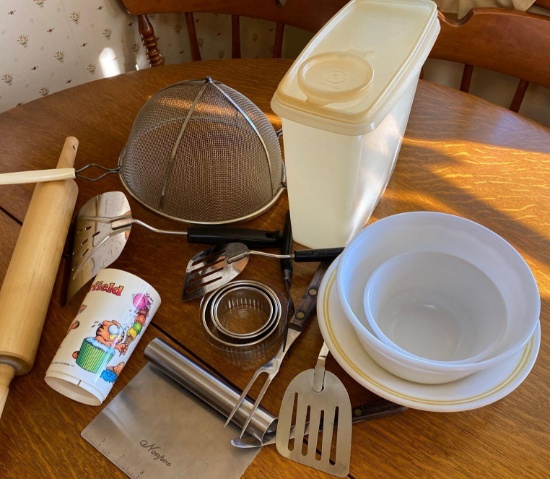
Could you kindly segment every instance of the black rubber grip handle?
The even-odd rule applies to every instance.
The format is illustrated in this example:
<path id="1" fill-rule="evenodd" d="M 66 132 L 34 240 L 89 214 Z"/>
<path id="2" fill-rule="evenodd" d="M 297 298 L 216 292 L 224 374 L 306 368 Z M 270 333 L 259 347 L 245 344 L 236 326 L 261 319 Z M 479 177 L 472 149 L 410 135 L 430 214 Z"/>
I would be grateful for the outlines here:
<path id="1" fill-rule="evenodd" d="M 269 231 L 219 226 L 194 226 L 188 228 L 187 237 L 189 243 L 222 244 L 236 242 L 244 243 L 248 248 L 264 248 L 279 247 L 282 241 L 282 237 L 280 231 Z"/>
<path id="2" fill-rule="evenodd" d="M 332 261 L 337 257 L 343 252 L 344 248 L 326 248 L 324 249 L 320 249 L 298 250 L 294 252 L 294 260 L 297 262 L 317 262 Z"/>

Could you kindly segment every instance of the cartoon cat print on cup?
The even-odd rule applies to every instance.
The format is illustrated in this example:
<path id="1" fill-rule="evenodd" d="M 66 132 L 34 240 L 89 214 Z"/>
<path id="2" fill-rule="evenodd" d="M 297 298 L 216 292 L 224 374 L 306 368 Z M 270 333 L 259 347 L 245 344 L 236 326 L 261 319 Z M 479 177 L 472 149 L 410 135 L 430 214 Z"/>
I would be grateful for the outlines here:
<path id="1" fill-rule="evenodd" d="M 133 303 L 136 310 L 135 319 L 130 327 L 124 327 L 118 322 L 114 320 L 103 320 L 97 329 L 94 336 L 87 337 L 83 340 L 80 350 L 73 353 L 72 357 L 76 360 L 76 364 L 87 371 L 97 374 L 101 369 L 105 368 L 101 373 L 100 377 L 108 382 L 116 381 L 126 362 L 121 362 L 113 366 L 107 366 L 117 353 L 122 356 L 126 354 L 129 346 L 141 332 L 144 326 L 153 302 L 149 294 L 140 294 L 133 295 Z M 79 313 L 83 311 L 86 306 L 80 308 Z M 78 325 L 68 331 L 75 330 Z"/>

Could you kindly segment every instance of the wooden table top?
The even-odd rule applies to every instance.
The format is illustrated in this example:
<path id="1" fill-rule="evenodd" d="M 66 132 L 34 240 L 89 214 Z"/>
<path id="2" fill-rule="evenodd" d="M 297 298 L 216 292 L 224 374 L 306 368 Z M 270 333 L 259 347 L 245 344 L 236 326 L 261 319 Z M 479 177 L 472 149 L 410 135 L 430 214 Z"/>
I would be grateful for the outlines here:
<path id="1" fill-rule="evenodd" d="M 477 221 L 507 239 L 525 259 L 535 275 L 542 300 L 542 341 L 538 359 L 524 382 L 509 395 L 486 407 L 462 412 L 439 413 L 410 409 L 402 414 L 354 425 L 350 478 L 548 478 L 550 456 L 550 344 L 544 336 L 550 321 L 550 131 L 517 115 L 469 95 L 420 80 L 395 172 L 370 222 L 404 211 L 426 210 L 451 213 Z M 209 346 L 199 330 L 198 301 L 181 303 L 180 293 L 187 260 L 206 246 L 188 244 L 184 238 L 167 238 L 136 228 L 121 257 L 113 266 L 141 276 L 158 290 L 164 301 L 108 399 L 99 407 L 86 406 L 63 397 L 45 384 L 44 375 L 86 292 L 81 290 L 68 304 L 61 306 L 61 273 L 56 284 L 33 369 L 28 374 L 14 378 L 0 424 L 0 478 L 124 478 L 124 474 L 81 438 L 80 433 L 146 363 L 142 353 L 149 341 L 158 336 L 242 389 L 250 379 L 253 370 L 233 366 Z M 281 123 L 268 106 L 272 95 L 291 62 L 287 60 L 224 60 L 159 67 L 92 82 L 54 94 L 0 114 L 1 172 L 54 168 L 66 137 L 75 136 L 80 142 L 75 166 L 93 163 L 115 166 L 138 110 L 154 92 L 178 81 L 210 76 L 243 93 L 262 109 L 277 129 Z M 276 415 L 285 389 L 298 372 L 313 367 L 323 340 L 316 321 L 312 321 L 289 353 L 261 405 Z M 32 184 L 0 187 L 0 281 L 4 277 L 33 189 Z M 274 446 L 264 447 L 242 477 L 247 478 L 329 477 L 322 473 L 281 458 Z M 284 292 L 278 261 L 255 257 L 241 277 L 262 281 Z M 285 194 L 271 210 L 242 226 L 266 229 L 282 229 L 288 204 Z M 115 190 L 125 191 L 118 177 L 112 176 L 93 184 L 78 180 L 79 192 L 76 209 L 98 193 Z M 374 399 L 374 394 L 355 382 L 330 355 L 326 366 L 343 380 L 355 405 Z M 301 297 L 316 267 L 311 264 L 296 264 L 292 289 L 295 302 Z M 156 216 L 131 200 L 133 216 L 166 230 L 178 226 Z"/>

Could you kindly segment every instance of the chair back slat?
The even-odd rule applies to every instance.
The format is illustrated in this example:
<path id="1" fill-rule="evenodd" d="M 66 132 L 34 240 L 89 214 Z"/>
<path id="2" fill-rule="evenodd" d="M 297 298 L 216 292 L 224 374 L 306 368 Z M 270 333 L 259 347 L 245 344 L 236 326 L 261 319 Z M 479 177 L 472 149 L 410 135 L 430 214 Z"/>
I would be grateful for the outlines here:
<path id="1" fill-rule="evenodd" d="M 186 12 L 185 15 L 189 41 L 190 43 L 191 55 L 192 61 L 201 61 L 201 56 L 195 24 L 194 16 L 192 12 Z"/>
<path id="2" fill-rule="evenodd" d="M 526 93 L 527 89 L 530 83 L 522 78 L 519 83 L 509 109 L 517 113 L 521 106 Z"/>
<path id="3" fill-rule="evenodd" d="M 154 31 L 147 15 L 167 13 L 185 13 L 188 33 L 191 49 L 191 58 L 195 61 L 200 61 L 201 57 L 193 13 L 214 13 L 230 15 L 232 27 L 232 58 L 241 58 L 241 45 L 240 22 L 239 17 L 246 17 L 276 22 L 273 57 L 278 58 L 282 57 L 284 26 L 289 25 L 313 33 L 321 29 L 349 0 L 289 0 L 282 7 L 280 1 L 274 0 L 174 0 L 119 0 L 129 14 L 138 16 L 139 31 L 147 51 L 147 56 L 152 67 L 164 64 L 164 60 L 158 48 Z"/>
<path id="4" fill-rule="evenodd" d="M 237 15 L 231 15 L 232 23 L 232 58 L 241 58 L 241 46 L 240 23 L 240 17 Z"/>
<path id="5" fill-rule="evenodd" d="M 550 17 L 516 10 L 497 8 L 477 8 L 471 10 L 466 16 L 459 20 L 449 18 L 439 11 L 441 31 L 429 56 L 432 58 L 465 64 L 460 90 L 469 92 L 473 69 L 477 67 L 512 76 L 521 80 L 512 102 L 511 109 L 518 112 L 529 82 L 550 88 Z"/>
<path id="6" fill-rule="evenodd" d="M 463 72 L 461 80 L 460 90 L 464 92 L 468 93 L 470 92 L 472 76 L 473 76 L 473 66 L 468 64 L 464 64 Z"/>
<path id="7" fill-rule="evenodd" d="M 285 24 L 278 22 L 276 25 L 275 38 L 274 45 L 273 58 L 281 58 L 282 54 L 282 48 L 283 44 L 284 34 Z"/>
<path id="8" fill-rule="evenodd" d="M 241 16 L 279 22 L 312 32 L 316 32 L 341 8 L 350 0 L 288 0 L 283 7 L 277 0 L 161 0 L 119 0 L 130 15 L 191 12 L 196 13 L 215 13 Z"/>

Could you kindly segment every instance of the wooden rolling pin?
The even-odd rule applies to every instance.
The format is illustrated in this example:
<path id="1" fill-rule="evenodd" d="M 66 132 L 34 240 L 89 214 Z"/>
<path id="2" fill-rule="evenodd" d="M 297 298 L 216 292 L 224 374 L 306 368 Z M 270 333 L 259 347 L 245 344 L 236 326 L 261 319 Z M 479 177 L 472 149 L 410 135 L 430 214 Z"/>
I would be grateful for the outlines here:
<path id="1" fill-rule="evenodd" d="M 78 188 L 73 179 L 36 184 L 0 293 L 0 417 L 7 398 L 10 383 L 14 375 L 21 375 L 26 373 L 32 368 L 49 304 L 76 202 Z M 56 168 L 66 168 L 74 165 L 79 140 L 73 137 L 67 137 Z"/>

